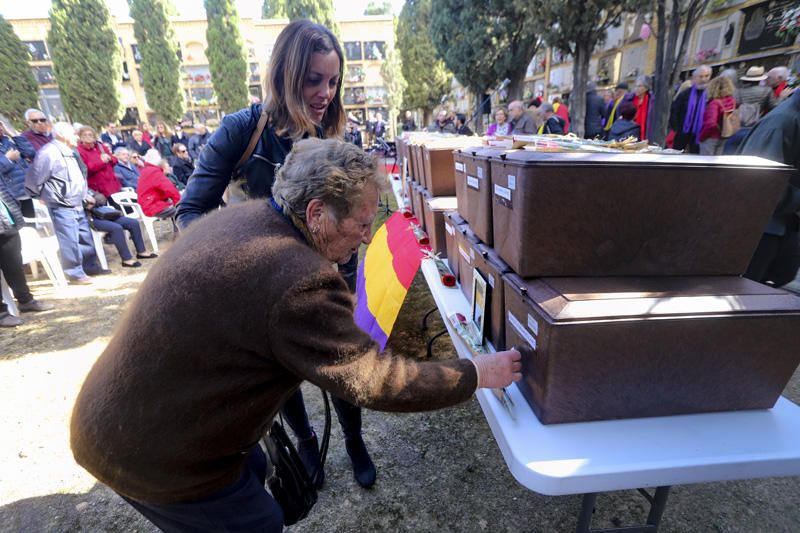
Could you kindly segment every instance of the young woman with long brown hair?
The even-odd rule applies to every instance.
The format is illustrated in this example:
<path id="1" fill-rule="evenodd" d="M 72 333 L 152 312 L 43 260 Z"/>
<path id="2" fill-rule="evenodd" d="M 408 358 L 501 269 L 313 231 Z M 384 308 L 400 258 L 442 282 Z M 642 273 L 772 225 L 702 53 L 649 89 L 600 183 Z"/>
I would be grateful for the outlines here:
<path id="1" fill-rule="evenodd" d="M 177 222 L 183 228 L 207 212 L 217 208 L 220 204 L 225 190 L 229 185 L 249 198 L 270 198 L 276 171 L 283 163 L 295 142 L 306 137 L 342 138 L 346 119 L 341 95 L 344 57 L 339 42 L 326 27 L 303 20 L 290 23 L 280 34 L 273 50 L 269 73 L 266 82 L 265 104 L 256 104 L 225 117 L 201 154 L 178 207 Z M 333 402 L 344 433 L 347 450 L 353 464 L 355 479 L 366 489 L 374 484 L 377 473 L 361 436 L 361 408 L 334 397 Z M 320 466 L 317 438 L 308 421 L 302 395 L 299 390 L 285 404 L 283 414 L 299 440 L 298 450 L 310 472 Z M 268 119 L 251 156 L 236 170 L 237 165 L 257 128 L 263 112 Z M 353 254 L 349 263 L 338 268 L 351 291 L 355 292 L 357 254 Z"/>

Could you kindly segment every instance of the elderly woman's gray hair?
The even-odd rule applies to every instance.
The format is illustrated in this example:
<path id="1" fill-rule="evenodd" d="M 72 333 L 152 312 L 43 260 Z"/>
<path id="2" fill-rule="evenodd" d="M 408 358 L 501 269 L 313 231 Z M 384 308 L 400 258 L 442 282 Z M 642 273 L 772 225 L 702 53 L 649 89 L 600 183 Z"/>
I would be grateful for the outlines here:
<path id="1" fill-rule="evenodd" d="M 332 139 L 325 140 L 314 138 L 310 138 L 295 143 L 292 151 L 278 172 L 272 188 L 273 197 L 280 206 L 305 222 L 307 205 L 313 199 L 319 199 L 332 209 L 334 215 L 339 222 L 348 217 L 359 204 L 364 190 L 369 186 L 375 187 L 379 193 L 387 189 L 388 184 L 385 174 L 380 167 L 378 158 L 349 143 Z"/>
<path id="2" fill-rule="evenodd" d="M 152 148 L 148 149 L 142 159 L 147 163 L 157 166 L 161 163 L 162 157 L 158 150 Z"/>

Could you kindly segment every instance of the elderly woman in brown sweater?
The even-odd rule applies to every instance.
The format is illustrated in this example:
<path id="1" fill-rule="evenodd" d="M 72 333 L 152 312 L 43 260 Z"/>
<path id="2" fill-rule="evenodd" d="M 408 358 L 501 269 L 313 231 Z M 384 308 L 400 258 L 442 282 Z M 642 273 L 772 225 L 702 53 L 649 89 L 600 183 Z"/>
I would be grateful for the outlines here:
<path id="1" fill-rule="evenodd" d="M 353 297 L 331 263 L 344 264 L 362 243 L 370 243 L 379 194 L 386 184 L 375 158 L 352 145 L 334 140 L 308 139 L 297 143 L 277 177 L 271 200 L 255 200 L 221 210 L 193 224 L 153 267 L 110 343 L 89 374 L 77 399 L 71 422 L 71 445 L 77 462 L 118 493 L 163 530 L 281 531 L 283 522 L 281 509 L 264 488 L 264 455 L 257 443 L 284 401 L 306 380 L 357 405 L 388 411 L 423 411 L 451 406 L 469 399 L 477 387 L 502 387 L 521 378 L 519 353 L 512 351 L 444 362 L 420 362 L 383 352 L 353 321 Z"/>

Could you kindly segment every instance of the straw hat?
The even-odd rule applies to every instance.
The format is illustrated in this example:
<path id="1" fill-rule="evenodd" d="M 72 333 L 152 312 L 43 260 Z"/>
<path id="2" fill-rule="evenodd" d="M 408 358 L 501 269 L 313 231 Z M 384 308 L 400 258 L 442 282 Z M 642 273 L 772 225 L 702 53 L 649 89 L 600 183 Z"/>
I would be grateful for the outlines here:
<path id="1" fill-rule="evenodd" d="M 764 67 L 760 66 L 756 66 L 752 67 L 749 67 L 745 75 L 739 79 L 745 81 L 749 81 L 756 82 L 764 80 L 767 78 Z"/>

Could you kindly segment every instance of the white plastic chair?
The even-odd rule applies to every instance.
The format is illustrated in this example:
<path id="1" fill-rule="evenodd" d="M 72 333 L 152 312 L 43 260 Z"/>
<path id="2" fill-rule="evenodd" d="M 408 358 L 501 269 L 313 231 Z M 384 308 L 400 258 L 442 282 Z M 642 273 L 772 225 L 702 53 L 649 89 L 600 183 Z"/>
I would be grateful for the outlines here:
<path id="1" fill-rule="evenodd" d="M 8 308 L 8 312 L 12 315 L 19 316 L 19 311 L 16 304 L 15 300 L 5 279 L 0 271 L 0 292 L 2 295 L 2 299 L 6 304 Z"/>
<path id="2" fill-rule="evenodd" d="M 139 205 L 136 192 L 129 188 L 126 188 L 121 191 L 111 195 L 112 200 L 119 205 L 125 216 L 140 220 L 144 224 L 147 235 L 150 240 L 153 252 L 157 253 L 159 252 L 155 229 L 155 223 L 158 219 L 154 217 L 146 216 Z"/>
<path id="3" fill-rule="evenodd" d="M 33 227 L 24 227 L 19 229 L 19 233 L 22 243 L 22 258 L 23 264 L 30 264 L 35 277 L 37 274 L 35 267 L 35 262 L 41 262 L 48 276 L 55 287 L 62 287 L 67 285 L 67 281 L 60 263 L 58 255 L 59 246 L 55 236 L 41 236 Z"/>
<path id="4" fill-rule="evenodd" d="M 103 245 L 103 241 L 105 233 L 92 228 L 91 232 L 92 232 L 93 241 L 96 254 L 98 260 L 102 269 L 108 269 L 108 264 Z"/>

